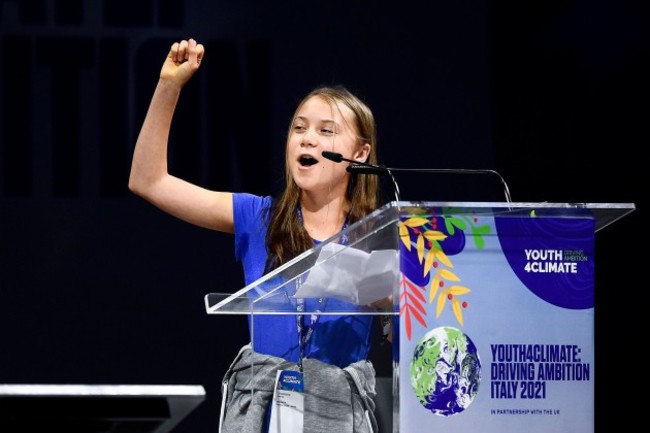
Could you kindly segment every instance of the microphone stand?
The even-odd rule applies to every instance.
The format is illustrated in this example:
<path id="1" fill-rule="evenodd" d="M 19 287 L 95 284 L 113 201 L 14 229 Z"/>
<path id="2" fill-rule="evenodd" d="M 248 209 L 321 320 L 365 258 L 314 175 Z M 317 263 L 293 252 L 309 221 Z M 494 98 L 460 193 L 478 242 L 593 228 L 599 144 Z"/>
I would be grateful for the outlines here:
<path id="1" fill-rule="evenodd" d="M 394 186 L 397 200 L 399 203 L 399 188 L 392 172 L 412 172 L 435 173 L 476 174 L 490 174 L 498 177 L 503 187 L 503 191 L 507 202 L 512 203 L 508 186 L 505 180 L 497 171 L 489 169 L 450 169 L 442 168 L 438 169 L 432 168 L 427 169 L 411 168 L 390 168 L 385 166 L 366 163 L 349 159 L 344 157 L 339 153 L 327 151 L 323 151 L 322 156 L 335 162 L 340 162 L 345 161 L 353 164 L 347 167 L 347 171 L 354 174 L 364 174 L 389 175 Z"/>
<path id="2" fill-rule="evenodd" d="M 512 203 L 512 201 L 508 186 L 505 180 L 497 171 L 490 169 L 457 169 L 437 168 L 439 169 L 431 168 L 427 169 L 409 168 L 391 168 L 380 166 L 392 176 L 392 171 L 405 172 L 441 173 L 454 174 L 489 174 L 497 176 L 502 184 L 505 198 L 507 203 Z M 348 172 L 358 171 L 356 167 L 353 165 L 347 168 Z M 357 164 L 358 165 L 364 165 L 362 164 Z"/>
<path id="3" fill-rule="evenodd" d="M 396 201 L 398 205 L 401 200 L 401 196 L 398 184 L 391 170 L 387 167 L 375 165 L 359 161 L 352 160 L 344 157 L 339 153 L 327 151 L 322 151 L 321 153 L 323 157 L 332 161 L 339 163 L 343 161 L 352 163 L 353 165 L 347 167 L 347 171 L 352 174 L 359 174 L 388 175 L 391 179 L 393 186 Z M 355 170 L 354 167 L 362 168 L 364 170 Z"/>
<path id="4" fill-rule="evenodd" d="M 394 191 L 395 197 L 397 202 L 401 202 L 401 196 L 398 184 L 390 168 L 382 166 L 377 166 L 357 161 L 355 161 L 353 165 L 348 166 L 346 170 L 347 171 L 352 174 L 369 174 L 383 176 L 388 175 L 391 179 Z"/>

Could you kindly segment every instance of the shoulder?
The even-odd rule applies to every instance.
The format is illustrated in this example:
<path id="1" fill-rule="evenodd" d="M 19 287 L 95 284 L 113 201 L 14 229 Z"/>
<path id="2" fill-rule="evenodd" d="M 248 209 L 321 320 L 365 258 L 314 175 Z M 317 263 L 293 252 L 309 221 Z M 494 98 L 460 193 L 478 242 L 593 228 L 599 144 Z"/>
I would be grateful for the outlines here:
<path id="1" fill-rule="evenodd" d="M 272 196 L 260 196 L 248 193 L 233 193 L 233 206 L 235 213 L 254 214 L 258 214 L 270 208 L 272 204 Z"/>
<path id="2" fill-rule="evenodd" d="M 272 197 L 268 196 L 260 196 L 248 193 L 233 193 L 233 213 L 235 229 L 236 232 L 265 229 L 268 219 L 269 211 L 273 202 Z"/>

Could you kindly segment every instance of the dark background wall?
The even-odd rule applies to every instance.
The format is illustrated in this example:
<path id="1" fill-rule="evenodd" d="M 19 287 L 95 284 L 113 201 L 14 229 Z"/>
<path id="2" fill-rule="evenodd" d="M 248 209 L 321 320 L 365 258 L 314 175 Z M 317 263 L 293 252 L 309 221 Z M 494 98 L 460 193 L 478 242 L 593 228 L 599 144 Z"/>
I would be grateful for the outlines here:
<path id="1" fill-rule="evenodd" d="M 621 389 L 621 377 L 636 376 L 638 367 L 629 363 L 635 349 L 638 317 L 644 288 L 640 275 L 645 199 L 641 178 L 647 169 L 643 155 L 648 144 L 648 8 L 623 1 L 471 2 L 392 2 L 363 0 L 299 2 L 180 0 L 112 1 L 0 0 L 0 383 L 203 384 L 209 398 L 177 428 L 178 432 L 216 432 L 220 399 L 218 383 L 238 348 L 248 340 L 244 318 L 207 316 L 202 297 L 209 292 L 233 292 L 244 285 L 230 236 L 195 228 L 170 217 L 128 193 L 126 186 L 132 149 L 164 57 L 173 41 L 193 36 L 206 45 L 207 57 L 200 71 L 183 92 L 171 139 L 170 167 L 174 173 L 212 188 L 268 194 L 279 187 L 285 130 L 297 100 L 318 84 L 343 83 L 368 101 L 378 119 L 380 161 L 389 167 L 484 168 L 497 170 L 507 181 L 514 201 L 635 203 L 638 210 L 597 234 L 596 303 L 596 430 L 603 432 L 608 413 L 624 400 L 628 414 L 638 395 Z M 428 177 L 423 188 L 405 176 L 398 179 L 405 200 L 504 200 L 498 183 L 488 179 Z"/>

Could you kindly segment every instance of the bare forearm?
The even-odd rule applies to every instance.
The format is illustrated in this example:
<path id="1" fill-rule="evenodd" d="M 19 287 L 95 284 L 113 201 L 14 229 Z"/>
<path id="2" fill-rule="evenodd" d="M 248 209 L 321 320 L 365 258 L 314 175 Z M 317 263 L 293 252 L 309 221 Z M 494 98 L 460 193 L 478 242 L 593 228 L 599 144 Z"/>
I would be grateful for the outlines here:
<path id="1" fill-rule="evenodd" d="M 232 204 L 232 194 L 227 192 L 211 191 L 169 174 L 167 159 L 169 134 L 175 109 L 179 100 L 181 89 L 198 69 L 204 54 L 204 46 L 191 39 L 173 43 L 161 69 L 160 78 L 153 95 L 135 146 L 129 180 L 129 189 L 162 210 L 180 219 L 202 227 L 230 233 L 234 231 Z"/>
<path id="2" fill-rule="evenodd" d="M 180 94 L 180 87 L 172 81 L 160 79 L 157 85 L 136 143 L 134 151 L 129 182 L 129 189 L 136 194 L 146 198 L 161 179 L 168 175 L 167 166 L 167 156 L 168 142 L 172 119 Z"/>

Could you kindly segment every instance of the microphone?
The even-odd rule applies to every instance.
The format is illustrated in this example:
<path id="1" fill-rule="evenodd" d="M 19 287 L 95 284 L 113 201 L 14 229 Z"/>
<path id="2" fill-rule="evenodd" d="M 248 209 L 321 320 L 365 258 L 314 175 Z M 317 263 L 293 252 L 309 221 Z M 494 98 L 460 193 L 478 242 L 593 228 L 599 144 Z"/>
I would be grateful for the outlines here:
<path id="1" fill-rule="evenodd" d="M 345 161 L 354 164 L 347 167 L 347 171 L 352 174 L 388 175 L 391 179 L 394 189 L 395 198 L 397 202 L 401 202 L 399 187 L 390 169 L 386 167 L 367 163 L 350 159 L 343 157 L 340 153 L 328 151 L 322 151 L 321 154 L 325 158 L 338 163 Z"/>
<path id="2" fill-rule="evenodd" d="M 329 160 L 339 163 L 345 160 L 351 162 L 353 161 L 345 159 L 344 159 L 342 155 L 342 154 L 336 152 L 326 151 L 322 151 L 321 154 L 324 157 Z"/>
<path id="3" fill-rule="evenodd" d="M 444 173 L 467 174 L 485 174 L 494 175 L 498 177 L 503 187 L 503 191 L 507 202 L 510 203 L 512 202 L 508 186 L 505 180 L 497 171 L 489 169 L 468 169 L 426 168 L 422 169 L 414 168 L 391 168 L 381 165 L 376 165 L 352 160 L 345 158 L 339 153 L 324 151 L 321 154 L 326 158 L 336 162 L 346 161 L 354 164 L 347 167 L 347 171 L 354 174 L 389 175 L 392 179 L 394 185 L 396 189 L 396 194 L 399 194 L 397 184 L 393 175 L 393 171 L 404 172 Z"/>

